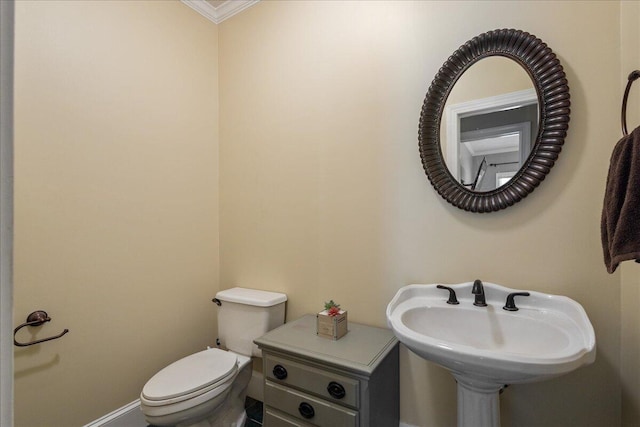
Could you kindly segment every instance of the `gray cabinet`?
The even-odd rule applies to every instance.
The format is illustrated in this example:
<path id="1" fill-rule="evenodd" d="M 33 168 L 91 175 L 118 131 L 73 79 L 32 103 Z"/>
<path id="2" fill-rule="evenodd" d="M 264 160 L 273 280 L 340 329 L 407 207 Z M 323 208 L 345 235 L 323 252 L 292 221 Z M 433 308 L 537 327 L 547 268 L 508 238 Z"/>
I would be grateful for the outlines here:
<path id="1" fill-rule="evenodd" d="M 399 423 L 399 375 L 398 342 L 392 331 L 349 322 L 349 332 L 343 337 L 336 341 L 316 336 L 316 315 L 307 315 L 270 332 L 254 341 L 263 351 L 264 387 L 264 427 L 318 426 L 323 427 L 397 427 Z"/>

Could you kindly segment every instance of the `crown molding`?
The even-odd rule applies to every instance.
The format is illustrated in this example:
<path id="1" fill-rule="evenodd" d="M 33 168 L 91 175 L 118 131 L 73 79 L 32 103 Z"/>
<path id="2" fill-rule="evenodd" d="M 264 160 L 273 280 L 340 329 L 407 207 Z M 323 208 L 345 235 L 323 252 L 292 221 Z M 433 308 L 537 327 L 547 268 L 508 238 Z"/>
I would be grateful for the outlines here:
<path id="1" fill-rule="evenodd" d="M 228 0 L 222 3 L 220 6 L 216 7 L 204 0 L 181 0 L 181 2 L 216 24 L 219 24 L 223 21 L 253 5 L 260 0 Z"/>
<path id="2" fill-rule="evenodd" d="M 257 3 L 259 0 L 228 0 L 216 8 L 218 15 L 219 23 L 238 13 L 248 8 Z"/>

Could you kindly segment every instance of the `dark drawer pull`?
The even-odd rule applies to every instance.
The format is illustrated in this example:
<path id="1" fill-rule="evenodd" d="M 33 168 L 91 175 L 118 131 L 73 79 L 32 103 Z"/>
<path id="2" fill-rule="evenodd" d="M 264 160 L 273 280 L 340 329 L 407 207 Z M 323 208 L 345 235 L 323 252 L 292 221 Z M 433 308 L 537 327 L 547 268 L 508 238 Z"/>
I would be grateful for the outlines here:
<path id="1" fill-rule="evenodd" d="M 328 384 L 327 389 L 328 393 L 334 398 L 337 399 L 341 399 L 345 397 L 346 393 L 344 387 L 340 384 L 336 382 L 333 381 Z"/>
<path id="2" fill-rule="evenodd" d="M 315 412 L 313 408 L 309 403 L 304 402 L 300 403 L 300 404 L 298 409 L 301 416 L 306 419 L 310 419 L 314 417 L 315 413 Z"/>
<path id="3" fill-rule="evenodd" d="M 286 368 L 280 365 L 275 365 L 273 369 L 273 374 L 277 379 L 282 380 L 286 378 L 288 374 Z"/>

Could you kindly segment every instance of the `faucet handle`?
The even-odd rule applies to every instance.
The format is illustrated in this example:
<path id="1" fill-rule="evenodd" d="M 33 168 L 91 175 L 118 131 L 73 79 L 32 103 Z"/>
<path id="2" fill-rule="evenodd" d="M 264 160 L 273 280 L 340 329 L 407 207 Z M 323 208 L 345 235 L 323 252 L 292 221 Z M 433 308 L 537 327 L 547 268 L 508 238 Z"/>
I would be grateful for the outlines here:
<path id="1" fill-rule="evenodd" d="M 507 295 L 506 303 L 503 309 L 509 311 L 516 311 L 520 310 L 516 307 L 514 300 L 515 296 L 530 296 L 530 292 L 514 292 L 516 293 L 511 293 Z"/>
<path id="2" fill-rule="evenodd" d="M 459 303 L 457 299 L 455 291 L 451 288 L 446 286 L 441 285 L 437 285 L 438 290 L 439 289 L 445 289 L 449 291 L 449 298 L 447 301 L 448 304 L 456 305 L 460 304 Z"/>

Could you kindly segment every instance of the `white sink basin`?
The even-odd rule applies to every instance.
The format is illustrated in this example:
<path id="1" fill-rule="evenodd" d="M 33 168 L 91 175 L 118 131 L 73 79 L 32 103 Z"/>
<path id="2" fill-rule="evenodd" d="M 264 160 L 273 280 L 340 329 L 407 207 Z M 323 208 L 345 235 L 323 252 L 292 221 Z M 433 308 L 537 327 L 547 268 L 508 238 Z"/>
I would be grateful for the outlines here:
<path id="1" fill-rule="evenodd" d="M 490 283 L 483 283 L 487 307 L 473 306 L 472 282 L 448 286 L 455 290 L 459 305 L 448 304 L 448 292 L 433 285 L 411 285 L 401 288 L 389 304 L 386 312 L 388 324 L 400 341 L 415 353 L 450 370 L 459 382 L 459 401 L 462 397 L 460 389 L 461 383 L 477 391 L 478 387 L 489 393 L 495 393 L 497 403 L 497 391 L 505 385 L 538 381 L 565 374 L 595 360 L 595 335 L 591 324 L 582 306 L 570 298 L 530 291 L 530 296 L 516 296 L 515 301 L 518 311 L 507 311 L 503 309 L 508 294 L 521 291 Z M 477 423 L 477 414 L 462 414 L 459 409 L 459 426 L 461 416 L 465 416 Z M 486 425 L 498 425 L 491 421 Z"/>
<path id="2" fill-rule="evenodd" d="M 456 372 L 505 384 L 510 384 L 535 381 L 567 373 L 595 360 L 595 335 L 591 324 L 582 306 L 567 297 L 530 292 L 530 296 L 514 298 L 519 311 L 507 311 L 503 309 L 508 294 L 518 291 L 494 284 L 483 283 L 488 307 L 477 307 L 473 305 L 472 282 L 450 286 L 456 291 L 460 305 L 447 305 L 448 292 L 433 285 L 409 285 L 400 289 L 387 308 L 388 324 L 402 343 L 419 355 Z"/>

